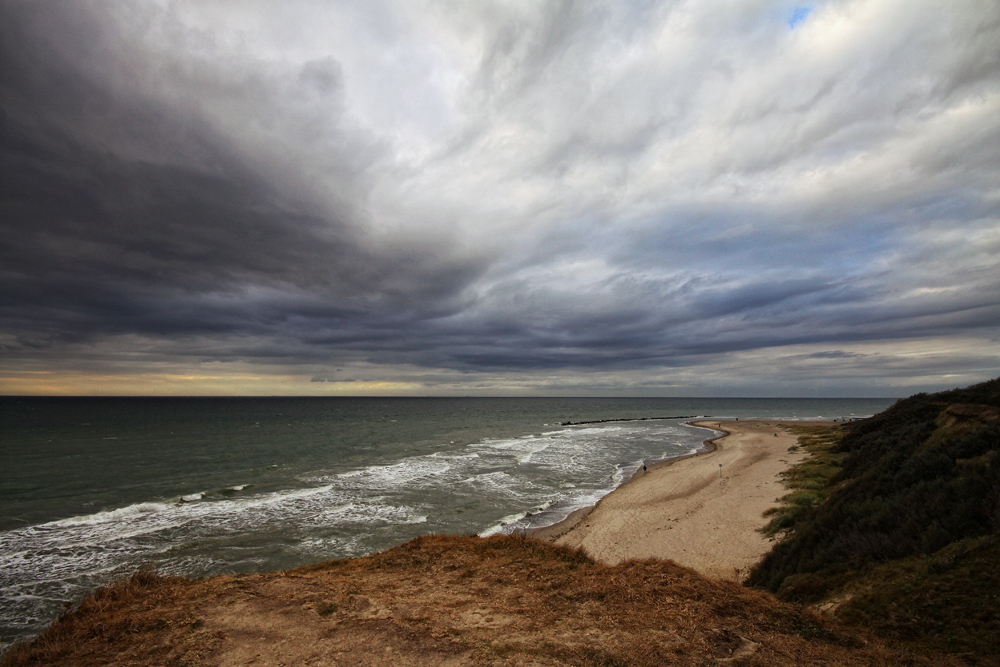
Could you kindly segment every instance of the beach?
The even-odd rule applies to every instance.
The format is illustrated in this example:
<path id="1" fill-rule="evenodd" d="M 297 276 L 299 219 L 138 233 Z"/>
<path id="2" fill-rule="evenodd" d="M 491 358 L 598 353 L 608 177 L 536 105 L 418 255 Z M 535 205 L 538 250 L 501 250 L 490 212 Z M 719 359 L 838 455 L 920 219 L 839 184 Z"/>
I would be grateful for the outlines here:
<path id="1" fill-rule="evenodd" d="M 725 432 L 702 453 L 667 461 L 635 476 L 590 509 L 534 535 L 555 545 L 519 534 L 488 537 L 429 535 L 366 557 L 330 561 L 293 570 L 192 579 L 159 576 L 146 570 L 97 593 L 58 621 L 38 644 L 13 649 L 3 664 L 99 665 L 125 663 L 143 667 L 173 663 L 226 665 L 301 664 L 501 665 L 595 664 L 663 665 L 704 665 L 748 660 L 765 665 L 829 664 L 867 666 L 877 664 L 958 665 L 958 659 L 902 653 L 866 638 L 849 637 L 844 629 L 828 630 L 819 617 L 734 582 L 771 544 L 756 531 L 764 522 L 761 514 L 783 493 L 778 474 L 804 455 L 787 451 L 797 440 L 779 421 L 701 421 L 700 425 Z M 596 561 L 571 547 L 583 547 Z"/>
<path id="2" fill-rule="evenodd" d="M 783 428 L 784 422 L 774 420 L 728 421 L 705 420 L 692 423 L 726 434 L 707 442 L 707 452 L 664 462 L 638 474 L 591 508 L 574 513 L 567 520 L 536 533 L 535 537 L 563 546 L 583 548 L 591 557 L 611 565 L 632 559 L 669 559 L 711 578 L 741 581 L 749 569 L 770 549 L 772 541 L 758 531 L 767 521 L 762 514 L 787 492 L 780 479 L 780 473 L 809 456 L 804 450 L 789 451 L 797 442 L 797 436 Z"/>
<path id="3" fill-rule="evenodd" d="M 146 564 L 162 573 L 199 578 L 225 573 L 279 571 L 313 563 L 374 554 L 425 534 L 520 534 L 555 523 L 576 509 L 590 507 L 650 463 L 701 451 L 711 432 L 685 424 L 692 419 L 810 420 L 872 414 L 887 406 L 874 399 L 495 399 L 85 398 L 0 398 L 10 473 L 0 488 L 0 615 L 0 647 L 38 633 L 70 603 Z"/>

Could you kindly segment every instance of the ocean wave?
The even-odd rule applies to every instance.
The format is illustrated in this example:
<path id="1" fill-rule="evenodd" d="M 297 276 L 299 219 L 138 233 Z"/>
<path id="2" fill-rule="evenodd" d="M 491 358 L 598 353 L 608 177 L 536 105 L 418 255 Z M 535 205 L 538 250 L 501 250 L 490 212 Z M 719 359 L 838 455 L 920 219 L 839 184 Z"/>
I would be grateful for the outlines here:
<path id="1" fill-rule="evenodd" d="M 171 505 L 162 503 L 150 502 L 143 502 L 112 510 L 98 512 L 90 515 L 77 516 L 41 524 L 38 528 L 63 528 L 119 522 L 127 518 L 161 512 L 169 509 Z"/>
<path id="2" fill-rule="evenodd" d="M 457 454 L 438 452 L 428 455 L 433 458 L 438 458 L 450 460 L 463 460 L 480 458 L 479 454 L 474 452 L 463 454 Z"/>
<path id="3" fill-rule="evenodd" d="M 521 512 L 503 517 L 498 523 L 483 531 L 478 534 L 479 537 L 489 537 L 494 535 L 501 534 L 505 532 L 520 522 L 527 516 L 527 512 Z"/>
<path id="4" fill-rule="evenodd" d="M 395 463 L 370 465 L 359 469 L 337 473 L 331 476 L 310 478 L 314 481 L 340 481 L 353 485 L 363 484 L 367 488 L 391 489 L 401 487 L 432 478 L 437 478 L 449 472 L 460 457 L 441 457 L 429 454 L 405 458 Z"/>
<path id="5" fill-rule="evenodd" d="M 543 452 L 551 446 L 553 442 L 549 441 L 547 442 L 543 442 L 537 447 L 528 449 L 530 450 L 517 457 L 518 464 L 525 464 L 531 462 L 532 457 L 536 454 Z"/>

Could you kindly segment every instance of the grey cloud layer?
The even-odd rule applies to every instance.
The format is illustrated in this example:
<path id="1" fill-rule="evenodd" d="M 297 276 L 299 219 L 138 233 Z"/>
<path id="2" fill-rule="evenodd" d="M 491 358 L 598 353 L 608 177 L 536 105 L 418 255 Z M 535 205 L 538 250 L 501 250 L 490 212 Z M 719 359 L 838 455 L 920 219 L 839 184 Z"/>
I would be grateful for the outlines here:
<path id="1" fill-rule="evenodd" d="M 651 369 L 695 365 L 707 355 L 799 344 L 840 344 L 969 334 L 996 338 L 1000 318 L 1000 6 L 990 2 L 812 2 L 808 18 L 791 30 L 786 2 L 504 3 L 290 3 L 279 12 L 266 3 L 2 3 L 2 190 L 0 318 L 5 358 L 57 366 L 81 351 L 138 335 L 170 357 L 334 365 L 341 359 L 468 372 L 509 369 Z"/>

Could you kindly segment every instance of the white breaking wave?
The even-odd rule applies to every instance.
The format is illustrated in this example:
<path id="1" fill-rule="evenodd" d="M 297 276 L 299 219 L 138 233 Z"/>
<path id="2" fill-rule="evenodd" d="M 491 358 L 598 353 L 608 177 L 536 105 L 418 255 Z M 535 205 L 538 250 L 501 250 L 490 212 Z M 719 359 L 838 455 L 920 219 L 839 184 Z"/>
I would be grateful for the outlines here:
<path id="1" fill-rule="evenodd" d="M 66 528 L 80 526 L 102 524 L 112 522 L 119 522 L 130 517 L 165 511 L 171 507 L 166 503 L 144 502 L 112 510 L 99 512 L 89 515 L 77 516 L 51 522 L 37 526 L 41 528 Z"/>
<path id="2" fill-rule="evenodd" d="M 528 451 L 517 457 L 518 463 L 523 464 L 529 463 L 534 455 L 546 451 L 552 443 L 543 441 L 537 447 L 528 449 Z"/>

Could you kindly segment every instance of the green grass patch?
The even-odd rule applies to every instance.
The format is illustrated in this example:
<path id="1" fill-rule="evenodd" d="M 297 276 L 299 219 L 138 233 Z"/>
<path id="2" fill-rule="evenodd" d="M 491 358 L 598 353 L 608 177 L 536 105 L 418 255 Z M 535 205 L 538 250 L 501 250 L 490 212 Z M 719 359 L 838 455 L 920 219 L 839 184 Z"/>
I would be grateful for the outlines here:
<path id="1" fill-rule="evenodd" d="M 803 424 L 786 427 L 798 436 L 798 444 L 789 449 L 794 452 L 801 448 L 809 452 L 809 457 L 782 474 L 783 483 L 791 492 L 780 499 L 781 505 L 769 510 L 764 514 L 771 519 L 762 529 L 763 534 L 770 536 L 784 535 L 793 531 L 797 523 L 808 519 L 810 510 L 823 502 L 828 495 L 831 480 L 839 473 L 846 454 L 835 451 L 844 435 L 843 425 L 807 425 Z"/>

